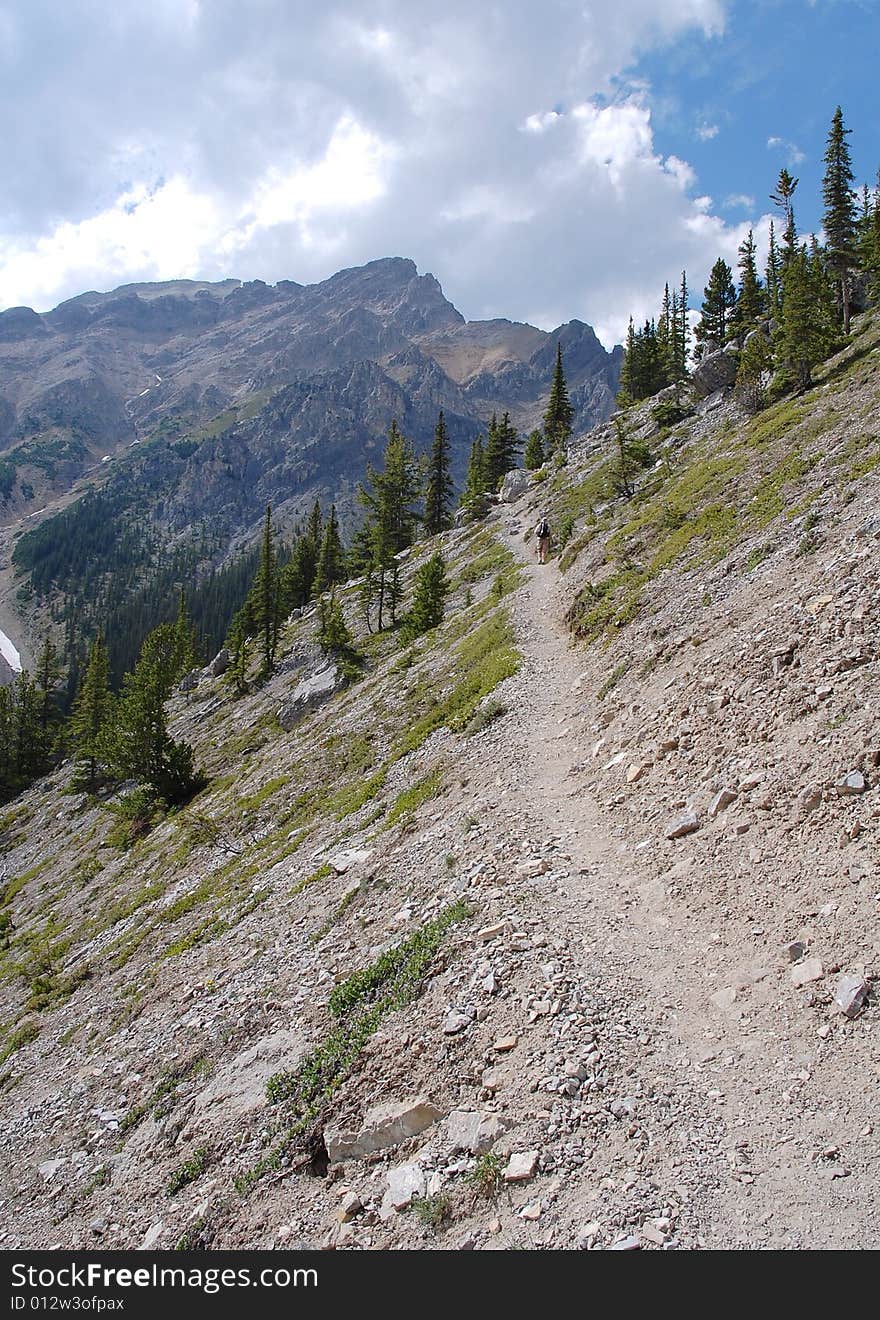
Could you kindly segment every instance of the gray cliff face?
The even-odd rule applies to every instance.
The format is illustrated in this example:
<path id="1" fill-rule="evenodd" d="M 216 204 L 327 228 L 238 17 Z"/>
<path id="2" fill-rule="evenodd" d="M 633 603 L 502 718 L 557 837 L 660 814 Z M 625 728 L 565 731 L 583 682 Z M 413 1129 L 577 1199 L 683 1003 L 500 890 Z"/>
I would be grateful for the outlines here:
<path id="1" fill-rule="evenodd" d="M 0 525 L 9 525 L 66 497 L 76 481 L 124 481 L 139 486 L 139 510 L 161 530 L 178 534 L 205 517 L 218 519 L 231 542 L 248 534 L 268 501 L 280 509 L 282 521 L 295 521 L 314 499 L 337 500 L 347 521 L 354 517 L 353 493 L 369 462 L 378 462 L 387 426 L 395 418 L 419 449 L 427 448 L 439 408 L 447 413 L 459 477 L 471 442 L 495 411 L 508 410 L 523 432 L 541 421 L 559 339 L 579 431 L 610 414 L 619 375 L 619 353 L 607 354 L 589 326 L 575 320 L 551 333 L 505 320 L 467 323 L 444 296 L 438 281 L 405 258 L 387 258 L 338 273 L 319 284 L 176 281 L 129 285 L 109 293 L 87 292 L 42 315 L 21 307 L 0 313 Z"/>

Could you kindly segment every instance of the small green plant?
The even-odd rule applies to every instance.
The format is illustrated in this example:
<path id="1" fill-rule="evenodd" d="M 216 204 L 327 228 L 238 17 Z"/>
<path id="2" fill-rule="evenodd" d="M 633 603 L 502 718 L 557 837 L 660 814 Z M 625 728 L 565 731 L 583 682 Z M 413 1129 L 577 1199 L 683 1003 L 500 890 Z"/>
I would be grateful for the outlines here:
<path id="1" fill-rule="evenodd" d="M 153 788 L 147 786 L 135 790 L 124 797 L 119 803 L 107 804 L 108 809 L 116 816 L 116 821 L 106 836 L 105 843 L 122 851 L 127 850 L 140 840 L 144 838 L 163 817 L 167 809 L 165 802 L 160 799 Z"/>
<path id="2" fill-rule="evenodd" d="M 185 1186 L 197 1180 L 206 1170 L 212 1159 L 212 1153 L 210 1147 L 204 1146 L 198 1148 L 190 1159 L 181 1164 L 172 1174 L 166 1186 L 166 1195 L 172 1196 Z"/>
<path id="3" fill-rule="evenodd" d="M 597 700 L 602 701 L 610 693 L 620 680 L 627 673 L 629 666 L 628 661 L 621 661 L 613 670 L 604 681 L 597 692 Z"/>
<path id="4" fill-rule="evenodd" d="M 507 714 L 508 708 L 504 702 L 497 698 L 491 698 L 478 707 L 473 716 L 464 729 L 464 736 L 469 737 L 477 735 L 495 720 Z"/>
<path id="5" fill-rule="evenodd" d="M 478 1158 L 474 1167 L 466 1176 L 466 1182 L 473 1190 L 475 1194 L 490 1199 L 495 1199 L 501 1186 L 504 1167 L 504 1162 L 499 1154 L 489 1151 Z"/>
<path id="6" fill-rule="evenodd" d="M 0 1064 L 4 1063 L 15 1052 L 39 1036 L 39 1026 L 35 1020 L 27 1020 L 15 1029 L 0 1046 Z"/>
<path id="7" fill-rule="evenodd" d="M 573 533 L 575 524 L 575 520 L 573 515 L 567 514 L 562 519 L 559 526 L 557 541 L 559 552 L 563 551 L 569 542 Z"/>
<path id="8" fill-rule="evenodd" d="M 425 1227 L 437 1232 L 450 1217 L 451 1213 L 451 1204 L 449 1198 L 441 1193 L 428 1197 L 418 1197 L 412 1203 L 412 1207 L 418 1219 Z"/>

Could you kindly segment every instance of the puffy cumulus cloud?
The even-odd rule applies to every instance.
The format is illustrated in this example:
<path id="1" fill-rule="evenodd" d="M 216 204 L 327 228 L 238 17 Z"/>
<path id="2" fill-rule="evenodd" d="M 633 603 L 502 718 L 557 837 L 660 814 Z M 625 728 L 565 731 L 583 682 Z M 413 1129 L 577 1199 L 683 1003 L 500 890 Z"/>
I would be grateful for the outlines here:
<path id="1" fill-rule="evenodd" d="M 505 315 L 551 325 L 576 315 L 592 322 L 607 343 L 623 336 L 628 316 L 652 314 L 662 282 L 686 267 L 700 280 L 718 254 L 734 254 L 743 233 L 712 214 L 710 199 L 693 196 L 698 180 L 688 162 L 657 149 L 648 88 L 628 81 L 640 54 L 695 34 L 721 35 L 729 0 L 550 0 L 543 7 L 526 0 L 491 7 L 450 0 L 441 8 L 420 0 L 376 0 L 368 9 L 352 0 L 329 0 L 317 7 L 300 0 L 127 0 L 29 0 L 29 5 L 0 11 L 0 75 L 9 115 L 7 168 L 0 210 L 0 301 L 45 306 L 88 287 L 176 275 L 311 280 L 379 255 L 408 255 L 442 279 L 445 290 L 467 316 Z"/>

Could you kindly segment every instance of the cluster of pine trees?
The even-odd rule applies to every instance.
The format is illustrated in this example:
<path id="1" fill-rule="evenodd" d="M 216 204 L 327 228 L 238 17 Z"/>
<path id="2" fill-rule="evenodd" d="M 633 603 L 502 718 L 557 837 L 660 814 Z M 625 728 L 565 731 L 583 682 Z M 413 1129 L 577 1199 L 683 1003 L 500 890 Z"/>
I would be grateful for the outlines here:
<path id="1" fill-rule="evenodd" d="M 135 779 L 170 806 L 188 799 L 200 782 L 190 745 L 174 741 L 168 732 L 165 705 L 176 684 L 195 664 L 195 638 L 184 595 L 181 591 L 177 621 L 160 625 L 146 638 L 136 665 L 125 677 L 118 695 L 111 689 L 109 656 L 102 633 L 94 641 L 72 711 L 66 719 L 59 699 L 62 672 L 53 643 L 46 639 L 34 678 L 23 671 L 10 686 L 0 687 L 0 801 L 8 800 L 47 771 L 62 755 L 73 754 L 78 766 L 76 781 L 84 790 Z"/>
<path id="2" fill-rule="evenodd" d="M 478 435 L 472 444 L 464 489 L 460 501 L 461 507 L 476 507 L 488 493 L 497 491 L 500 481 L 506 473 L 517 466 L 522 446 L 517 430 L 512 423 L 508 412 L 504 412 L 500 420 L 494 413 L 485 436 Z M 565 462 L 574 419 L 574 411 L 565 377 L 561 343 L 557 343 L 556 359 L 547 406 L 542 421 L 542 426 L 532 431 L 527 440 L 523 457 L 524 468 L 532 471 L 540 468 L 551 458 L 561 465 Z"/>
<path id="3" fill-rule="evenodd" d="M 824 244 L 813 234 L 806 243 L 799 238 L 793 202 L 799 180 L 783 167 L 770 198 L 780 212 L 781 238 L 771 221 L 767 263 L 762 278 L 758 268 L 755 239 L 751 228 L 738 250 L 737 277 L 722 257 L 712 267 L 694 333 L 695 356 L 733 343 L 740 352 L 737 387 L 745 404 L 755 410 L 766 401 L 765 383 L 774 371 L 776 392 L 810 387 L 813 368 L 838 348 L 849 331 L 852 311 L 880 300 L 880 178 L 873 192 L 865 185 L 858 194 L 841 107 L 834 112 L 826 146 L 822 189 Z M 686 272 L 671 297 L 667 284 L 658 321 L 650 320 L 638 331 L 630 320 L 618 400 L 624 408 L 685 379 L 691 343 Z"/>

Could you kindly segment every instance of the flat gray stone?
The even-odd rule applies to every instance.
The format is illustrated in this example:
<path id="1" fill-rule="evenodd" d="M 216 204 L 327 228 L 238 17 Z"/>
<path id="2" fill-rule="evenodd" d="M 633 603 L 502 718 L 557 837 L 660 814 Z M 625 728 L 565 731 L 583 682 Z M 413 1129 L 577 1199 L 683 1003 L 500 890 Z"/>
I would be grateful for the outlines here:
<path id="1" fill-rule="evenodd" d="M 844 974 L 840 978 L 835 989 L 834 1002 L 840 1012 L 851 1018 L 856 1017 L 864 1006 L 870 989 L 869 982 L 861 975 Z"/>
<path id="2" fill-rule="evenodd" d="M 687 811 L 667 826 L 665 837 L 670 840 L 675 840 L 691 834 L 699 829 L 699 817 L 695 811 Z"/>
<path id="3" fill-rule="evenodd" d="M 390 1101 L 371 1108 L 366 1114 L 360 1130 L 356 1132 L 335 1128 L 325 1128 L 324 1138 L 331 1164 L 348 1159 L 360 1159 L 377 1151 L 394 1147 L 420 1134 L 444 1116 L 443 1112 L 425 1097 L 419 1096 L 399 1101 Z"/>

